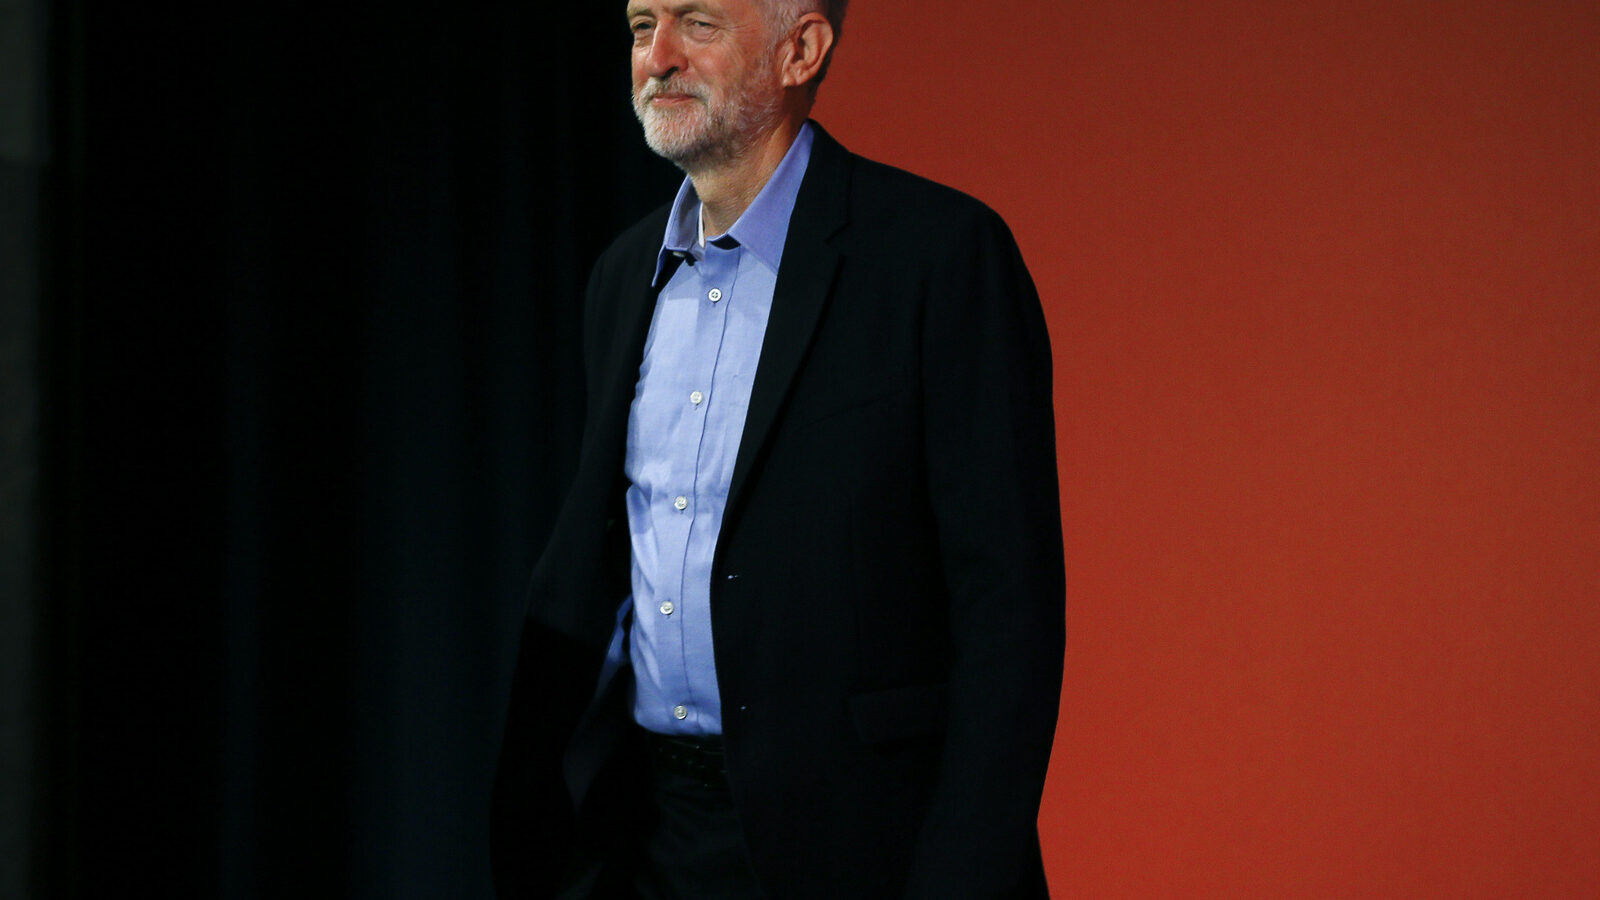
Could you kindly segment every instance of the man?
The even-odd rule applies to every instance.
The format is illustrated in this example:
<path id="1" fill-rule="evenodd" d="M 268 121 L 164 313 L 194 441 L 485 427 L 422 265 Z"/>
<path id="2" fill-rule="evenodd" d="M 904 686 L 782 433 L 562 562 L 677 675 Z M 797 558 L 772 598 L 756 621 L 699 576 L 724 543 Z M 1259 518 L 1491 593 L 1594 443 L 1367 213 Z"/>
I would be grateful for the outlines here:
<path id="1" fill-rule="evenodd" d="M 849 154 L 807 117 L 843 20 L 844 0 L 630 0 L 634 102 L 649 145 L 688 173 L 676 201 L 624 233 L 596 264 L 587 291 L 583 341 L 588 411 L 579 468 L 535 575 L 497 782 L 494 854 L 501 896 L 981 898 L 1046 896 L 1035 823 L 1061 686 L 1064 595 L 1047 336 L 1036 294 L 1010 234 L 997 215 L 967 196 Z"/>

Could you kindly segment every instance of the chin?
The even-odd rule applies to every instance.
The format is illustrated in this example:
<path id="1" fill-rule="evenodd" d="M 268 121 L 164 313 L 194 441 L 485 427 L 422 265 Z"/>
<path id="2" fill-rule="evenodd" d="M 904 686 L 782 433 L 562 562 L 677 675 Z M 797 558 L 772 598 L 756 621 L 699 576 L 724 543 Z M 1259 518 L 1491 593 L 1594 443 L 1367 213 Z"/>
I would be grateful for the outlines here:
<path id="1" fill-rule="evenodd" d="M 667 159 L 681 165 L 703 157 L 709 149 L 709 142 L 702 128 L 694 127 L 688 123 L 669 123 L 658 121 L 647 121 L 645 125 L 646 142 L 653 151 Z"/>

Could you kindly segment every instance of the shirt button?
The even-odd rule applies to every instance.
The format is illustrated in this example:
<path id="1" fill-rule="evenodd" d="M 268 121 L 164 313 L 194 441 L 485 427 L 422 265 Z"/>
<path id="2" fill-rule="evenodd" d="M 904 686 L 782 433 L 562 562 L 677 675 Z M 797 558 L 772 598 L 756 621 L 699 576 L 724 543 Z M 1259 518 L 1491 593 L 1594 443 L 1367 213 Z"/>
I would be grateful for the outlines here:
<path id="1" fill-rule="evenodd" d="M 673 714 L 677 720 L 683 720 L 687 718 L 688 712 L 687 708 L 682 705 L 674 706 Z"/>
<path id="2" fill-rule="evenodd" d="M 685 510 L 688 504 L 687 498 L 684 496 L 678 496 L 673 503 L 674 507 L 680 511 Z"/>
<path id="3" fill-rule="evenodd" d="M 698 390 L 691 393 L 690 398 L 692 404 L 697 405 L 701 404 L 704 399 L 704 394 Z"/>
<path id="4" fill-rule="evenodd" d="M 709 291 L 708 296 L 709 300 L 714 303 L 720 301 L 723 295 L 721 289 L 713 288 Z"/>
<path id="5" fill-rule="evenodd" d="M 674 612 L 675 607 L 672 601 L 664 601 L 659 605 L 660 612 L 664 615 L 670 615 Z"/>

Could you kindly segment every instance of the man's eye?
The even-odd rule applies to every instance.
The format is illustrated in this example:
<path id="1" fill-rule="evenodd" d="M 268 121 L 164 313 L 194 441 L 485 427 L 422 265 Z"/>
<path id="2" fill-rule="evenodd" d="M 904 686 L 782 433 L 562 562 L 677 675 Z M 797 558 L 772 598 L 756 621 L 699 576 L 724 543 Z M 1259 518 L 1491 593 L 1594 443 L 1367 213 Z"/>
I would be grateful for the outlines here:
<path id="1" fill-rule="evenodd" d="M 635 38 L 638 38 L 649 34 L 653 27 L 653 23 L 646 20 L 641 20 L 631 24 L 630 29 Z"/>

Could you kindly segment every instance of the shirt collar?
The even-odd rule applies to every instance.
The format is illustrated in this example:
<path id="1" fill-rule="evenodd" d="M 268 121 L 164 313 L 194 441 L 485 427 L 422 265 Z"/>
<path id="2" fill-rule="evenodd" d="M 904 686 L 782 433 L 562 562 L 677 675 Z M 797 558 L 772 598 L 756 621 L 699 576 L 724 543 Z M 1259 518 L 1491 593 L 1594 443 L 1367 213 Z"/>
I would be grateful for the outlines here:
<path id="1" fill-rule="evenodd" d="M 810 123 L 805 122 L 785 156 L 751 204 L 727 232 L 740 246 L 749 250 L 776 272 L 780 266 L 789 223 L 809 160 L 815 135 Z M 673 203 L 651 285 L 658 287 L 670 255 L 702 257 L 703 249 L 698 245 L 700 201 L 690 180 L 685 178 Z"/>

